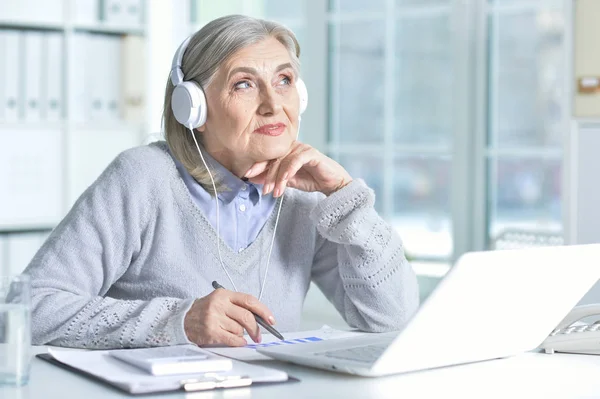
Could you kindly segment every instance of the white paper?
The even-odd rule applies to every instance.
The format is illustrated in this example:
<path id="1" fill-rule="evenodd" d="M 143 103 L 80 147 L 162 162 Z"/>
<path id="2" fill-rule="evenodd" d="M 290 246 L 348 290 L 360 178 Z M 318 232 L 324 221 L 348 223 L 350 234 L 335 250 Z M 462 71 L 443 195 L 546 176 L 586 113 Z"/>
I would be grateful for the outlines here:
<path id="1" fill-rule="evenodd" d="M 96 376 L 130 393 L 145 393 L 176 390 L 180 388 L 184 380 L 205 377 L 205 373 L 162 376 L 153 376 L 135 367 L 110 356 L 108 351 L 84 351 L 62 350 L 49 348 L 48 353 L 57 360 L 61 362 Z M 215 373 L 207 373 L 212 375 L 217 374 L 221 376 L 249 376 L 253 382 L 271 382 L 286 381 L 288 377 L 287 373 L 277 370 L 256 365 L 247 364 L 233 360 L 233 369 L 225 372 Z"/>
<path id="2" fill-rule="evenodd" d="M 353 337 L 362 335 L 365 333 L 339 330 L 334 329 L 326 325 L 317 330 L 283 333 L 285 339 L 283 342 L 271 334 L 262 334 L 261 343 L 257 344 L 251 340 L 249 336 L 243 336 L 249 344 L 245 347 L 209 347 L 203 348 L 214 353 L 234 359 L 246 361 L 271 360 L 273 359 L 256 351 L 256 347 L 265 347 L 277 345 L 283 345 L 300 344 L 304 343 Z"/>

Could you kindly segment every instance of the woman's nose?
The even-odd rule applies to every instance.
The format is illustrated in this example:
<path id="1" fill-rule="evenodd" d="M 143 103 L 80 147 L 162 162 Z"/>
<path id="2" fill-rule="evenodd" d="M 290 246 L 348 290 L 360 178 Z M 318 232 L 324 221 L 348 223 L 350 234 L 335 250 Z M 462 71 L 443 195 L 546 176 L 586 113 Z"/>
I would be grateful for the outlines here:
<path id="1" fill-rule="evenodd" d="M 260 97 L 260 102 L 258 110 L 259 114 L 264 115 L 268 115 L 277 114 L 281 110 L 282 106 L 281 100 L 280 96 L 276 93 L 274 89 L 270 87 L 267 87 L 261 90 Z"/>

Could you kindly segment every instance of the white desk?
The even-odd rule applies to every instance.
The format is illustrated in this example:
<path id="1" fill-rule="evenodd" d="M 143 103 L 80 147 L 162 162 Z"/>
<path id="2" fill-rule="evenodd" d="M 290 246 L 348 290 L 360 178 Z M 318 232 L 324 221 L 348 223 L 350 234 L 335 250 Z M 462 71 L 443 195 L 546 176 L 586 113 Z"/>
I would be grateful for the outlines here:
<path id="1" fill-rule="evenodd" d="M 450 397 L 454 398 L 477 397 L 527 398 L 531 397 L 560 398 L 600 397 L 600 356 L 572 355 L 562 354 L 548 355 L 540 353 L 527 353 L 516 357 L 380 378 L 366 378 L 349 376 L 272 361 L 263 364 L 282 369 L 301 380 L 301 382 L 224 391 L 187 393 L 160 394 L 161 398 L 180 398 L 193 399 L 216 398 L 335 398 L 421 398 Z M 21 388 L 0 388 L 0 399 L 72 399 L 106 399 L 132 397 L 102 384 L 35 358 L 32 363 L 31 378 L 28 386 Z M 46 352 L 46 348 L 37 346 L 36 353 Z"/>

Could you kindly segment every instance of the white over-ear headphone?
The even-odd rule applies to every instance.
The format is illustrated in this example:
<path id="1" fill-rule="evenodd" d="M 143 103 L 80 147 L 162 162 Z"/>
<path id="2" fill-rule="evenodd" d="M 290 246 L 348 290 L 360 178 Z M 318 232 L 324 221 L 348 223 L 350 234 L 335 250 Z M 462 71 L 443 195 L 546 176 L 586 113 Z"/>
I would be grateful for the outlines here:
<path id="1" fill-rule="evenodd" d="M 195 81 L 184 81 L 184 74 L 181 68 L 184 54 L 191 38 L 191 36 L 184 40 L 175 53 L 170 74 L 171 81 L 175 87 L 172 94 L 171 105 L 174 115 L 177 121 L 187 127 L 197 128 L 205 124 L 207 116 L 207 105 L 206 98 L 202 89 Z M 307 107 L 308 99 L 307 89 L 302 79 L 297 79 L 296 84 L 300 100 L 300 105 L 299 114 L 303 113 Z"/>

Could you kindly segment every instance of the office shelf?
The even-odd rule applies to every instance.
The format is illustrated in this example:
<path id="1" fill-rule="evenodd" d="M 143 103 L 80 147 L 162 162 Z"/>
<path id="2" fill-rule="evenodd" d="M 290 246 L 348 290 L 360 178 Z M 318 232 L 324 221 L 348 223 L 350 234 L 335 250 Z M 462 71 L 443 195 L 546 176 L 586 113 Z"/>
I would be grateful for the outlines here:
<path id="1" fill-rule="evenodd" d="M 73 28 L 76 32 L 103 33 L 107 34 L 122 35 L 134 35 L 143 36 L 145 32 L 143 27 L 135 27 L 117 26 L 101 25 L 97 25 L 75 24 Z"/>
<path id="2" fill-rule="evenodd" d="M 7 72 L 0 82 L 0 108 L 0 127 L 0 251 L 0 274 L 18 263 L 18 272 L 25 266 L 23 260 L 30 258 L 45 238 L 67 213 L 75 201 L 120 152 L 143 143 L 146 102 L 145 60 L 146 54 L 146 0 L 139 0 L 138 13 L 132 14 L 130 8 L 121 7 L 119 16 L 106 0 L 13 0 L 0 0 L 0 70 Z M 102 115 L 95 111 L 93 102 L 99 96 L 102 101 Z M 13 90 L 16 106 L 8 107 L 8 88 Z M 99 90 L 111 86 L 108 92 Z M 33 106 L 30 98 L 37 100 Z"/>
<path id="3" fill-rule="evenodd" d="M 8 20 L 4 20 L 0 17 L 0 28 L 5 29 L 33 30 L 50 31 L 64 31 L 66 24 L 57 22 L 56 23 L 46 22 L 20 21 Z"/>

